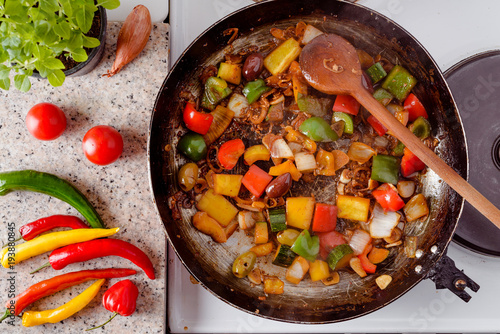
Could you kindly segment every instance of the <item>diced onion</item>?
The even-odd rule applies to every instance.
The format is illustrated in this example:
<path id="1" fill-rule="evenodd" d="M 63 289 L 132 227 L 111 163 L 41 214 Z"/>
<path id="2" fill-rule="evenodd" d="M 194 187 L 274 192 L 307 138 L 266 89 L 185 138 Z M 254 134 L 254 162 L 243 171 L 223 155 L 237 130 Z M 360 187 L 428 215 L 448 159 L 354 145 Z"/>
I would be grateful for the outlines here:
<path id="1" fill-rule="evenodd" d="M 251 211 L 240 211 L 238 214 L 238 222 L 241 229 L 243 230 L 251 228 L 255 225 L 255 219 L 254 219 Z"/>
<path id="2" fill-rule="evenodd" d="M 369 233 L 365 231 L 360 229 L 356 229 L 353 234 L 349 242 L 349 246 L 353 249 L 354 253 L 354 255 L 358 255 L 362 254 L 366 247 L 371 241 L 372 239 Z"/>
<path id="3" fill-rule="evenodd" d="M 282 138 L 280 138 L 275 140 L 271 143 L 270 148 L 271 157 L 281 159 L 279 158 L 289 159 L 293 159 L 294 155 L 292 151 L 289 147 L 285 140 Z"/>
<path id="4" fill-rule="evenodd" d="M 234 112 L 234 117 L 239 118 L 243 117 L 247 114 L 246 110 L 249 106 L 248 100 L 242 94 L 234 93 L 229 100 L 227 107 L 232 111 Z"/>
<path id="5" fill-rule="evenodd" d="M 314 154 L 305 152 L 299 152 L 295 154 L 295 163 L 297 168 L 299 172 L 310 172 L 316 169 L 317 167 L 316 160 Z"/>
<path id="6" fill-rule="evenodd" d="M 429 210 L 426 199 L 423 194 L 417 194 L 408 201 L 403 209 L 407 221 L 410 222 L 419 218 L 425 216 L 429 214 Z"/>
<path id="7" fill-rule="evenodd" d="M 308 44 L 311 40 L 320 35 L 324 33 L 323 32 L 315 27 L 311 25 L 307 25 L 304 31 L 304 34 L 301 40 L 301 43 L 305 45 L 306 44 Z"/>
<path id="8" fill-rule="evenodd" d="M 377 203 L 374 207 L 370 221 L 370 233 L 371 237 L 376 238 L 383 238 L 390 237 L 393 230 L 398 224 L 400 220 L 401 216 L 398 212 L 389 211 L 385 212 L 383 208 Z"/>
<path id="9" fill-rule="evenodd" d="M 414 194 L 415 188 L 415 182 L 413 181 L 399 181 L 397 185 L 397 189 L 400 196 L 404 198 L 408 198 L 412 196 Z"/>
<path id="10" fill-rule="evenodd" d="M 372 156 L 376 155 L 376 151 L 371 147 L 363 143 L 359 142 L 353 142 L 349 148 L 347 155 L 351 160 L 356 161 L 362 164 L 368 161 Z"/>
<path id="11" fill-rule="evenodd" d="M 302 145 L 296 142 L 289 142 L 288 145 L 292 152 L 295 154 L 302 151 L 303 147 Z"/>
<path id="12" fill-rule="evenodd" d="M 381 147 L 385 148 L 389 144 L 389 140 L 386 137 L 382 136 L 377 136 L 374 140 L 374 142 L 373 143 L 375 147 Z"/>

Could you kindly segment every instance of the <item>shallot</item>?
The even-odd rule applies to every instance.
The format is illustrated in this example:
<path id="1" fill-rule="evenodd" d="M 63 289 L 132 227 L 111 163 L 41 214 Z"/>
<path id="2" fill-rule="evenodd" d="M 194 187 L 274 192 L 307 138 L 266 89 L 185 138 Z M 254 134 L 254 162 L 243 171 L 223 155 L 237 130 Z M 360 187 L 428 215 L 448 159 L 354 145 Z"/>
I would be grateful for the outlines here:
<path id="1" fill-rule="evenodd" d="M 110 77 L 116 74 L 127 64 L 137 57 L 142 50 L 143 50 L 149 39 L 152 27 L 151 19 L 149 10 L 144 5 L 137 5 L 127 17 L 119 32 L 117 43 L 116 57 L 112 66 L 112 69 L 107 71 L 106 76 Z"/>

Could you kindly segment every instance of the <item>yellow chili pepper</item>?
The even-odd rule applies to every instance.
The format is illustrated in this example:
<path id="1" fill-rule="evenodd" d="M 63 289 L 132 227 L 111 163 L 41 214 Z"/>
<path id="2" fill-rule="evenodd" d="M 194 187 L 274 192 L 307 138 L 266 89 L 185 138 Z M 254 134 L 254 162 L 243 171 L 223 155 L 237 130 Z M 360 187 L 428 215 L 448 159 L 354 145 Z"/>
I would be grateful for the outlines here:
<path id="1" fill-rule="evenodd" d="M 54 232 L 42 235 L 31 240 L 17 245 L 13 247 L 6 247 L 0 252 L 1 263 L 3 267 L 8 268 L 22 261 L 67 245 L 105 237 L 112 235 L 118 232 L 120 228 L 104 229 L 94 228 L 96 229 L 79 229 L 64 231 Z"/>
<path id="2" fill-rule="evenodd" d="M 66 303 L 55 309 L 40 311 L 25 311 L 22 317 L 22 326 L 29 327 L 40 325 L 47 323 L 56 323 L 68 318 L 78 312 L 90 303 L 97 294 L 105 281 L 105 279 L 100 279 L 95 282 L 80 294 Z"/>
<path id="3" fill-rule="evenodd" d="M 312 153 L 316 152 L 317 146 L 317 145 L 314 140 L 311 139 L 305 135 L 295 130 L 290 126 L 285 126 L 285 130 L 287 133 L 285 137 L 285 139 L 289 142 L 295 142 L 301 144 L 308 152 Z"/>
<path id="4" fill-rule="evenodd" d="M 332 176 L 335 175 L 335 161 L 334 156 L 332 152 L 329 152 L 322 149 L 319 149 L 316 156 L 316 160 L 318 167 L 319 165 L 319 169 L 317 172 L 318 175 Z"/>

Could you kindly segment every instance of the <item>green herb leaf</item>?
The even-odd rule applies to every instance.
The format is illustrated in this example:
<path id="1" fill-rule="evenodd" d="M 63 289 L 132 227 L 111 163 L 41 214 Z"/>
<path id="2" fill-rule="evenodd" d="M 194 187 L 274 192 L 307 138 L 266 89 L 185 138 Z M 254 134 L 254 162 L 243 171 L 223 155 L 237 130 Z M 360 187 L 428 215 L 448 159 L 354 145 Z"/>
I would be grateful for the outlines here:
<path id="1" fill-rule="evenodd" d="M 87 33 L 90 29 L 92 24 L 94 13 L 93 11 L 89 10 L 87 6 L 81 6 L 75 11 L 75 15 L 77 23 L 80 29 L 83 33 Z"/>
<path id="2" fill-rule="evenodd" d="M 0 88 L 5 90 L 9 90 L 10 86 L 10 79 L 8 78 L 4 78 L 6 79 L 0 79 Z"/>
<path id="3" fill-rule="evenodd" d="M 47 21 L 43 20 L 38 20 L 34 22 L 35 34 L 37 37 L 43 40 L 51 28 L 50 24 Z"/>
<path id="4" fill-rule="evenodd" d="M 79 48 L 74 50 L 71 52 L 71 57 L 77 62 L 85 62 L 88 58 L 88 56 L 86 52 L 83 48 Z"/>
<path id="5" fill-rule="evenodd" d="M 90 37 L 83 35 L 83 46 L 87 48 L 94 48 L 99 46 L 100 44 L 100 43 L 99 39 L 92 37 Z"/>
<path id="6" fill-rule="evenodd" d="M 71 0 L 59 0 L 60 5 L 61 4 L 63 11 L 64 14 L 70 18 L 73 17 L 73 13 L 72 2 Z"/>
<path id="7" fill-rule="evenodd" d="M 45 59 L 44 59 L 42 64 L 49 69 L 64 69 L 65 67 L 61 60 L 60 60 L 56 58 L 47 58 Z"/>
<path id="8" fill-rule="evenodd" d="M 11 70 L 6 65 L 2 64 L 0 64 L 0 79 L 4 79 L 9 78 L 9 75 Z"/>
<path id="9" fill-rule="evenodd" d="M 61 70 L 55 70 L 48 74 L 47 78 L 50 84 L 55 87 L 59 87 L 60 86 L 64 83 L 65 79 L 65 75 L 63 71 Z"/>
<path id="10" fill-rule="evenodd" d="M 19 90 L 23 92 L 27 92 L 31 87 L 31 83 L 28 76 L 24 74 L 20 75 L 16 75 L 14 78 L 14 81 L 15 87 Z"/>
<path id="11" fill-rule="evenodd" d="M 60 37 L 64 39 L 68 39 L 71 37 L 70 30 L 71 30 L 70 25 L 67 21 L 62 21 L 53 26 L 53 29 L 56 34 Z"/>
<path id="12" fill-rule="evenodd" d="M 97 6 L 101 6 L 109 10 L 115 9 L 119 7 L 120 5 L 120 1 L 118 0 L 98 0 L 97 2 Z"/>
<path id="13" fill-rule="evenodd" d="M 39 61 L 35 61 L 35 65 L 36 69 L 41 77 L 43 78 L 47 78 L 47 77 L 51 72 L 52 71 L 48 69 Z"/>
<path id="14" fill-rule="evenodd" d="M 46 12 L 55 12 L 59 10 L 59 4 L 57 0 L 42 0 L 44 1 L 39 1 L 39 7 Z"/>

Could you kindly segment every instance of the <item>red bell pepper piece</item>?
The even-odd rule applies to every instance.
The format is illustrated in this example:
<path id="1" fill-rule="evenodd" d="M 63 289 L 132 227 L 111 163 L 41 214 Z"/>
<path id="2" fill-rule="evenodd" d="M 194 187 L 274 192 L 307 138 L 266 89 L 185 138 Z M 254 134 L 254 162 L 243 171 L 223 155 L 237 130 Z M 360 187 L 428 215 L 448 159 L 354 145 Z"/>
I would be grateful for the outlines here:
<path id="1" fill-rule="evenodd" d="M 388 129 L 375 117 L 372 115 L 370 115 L 367 119 L 368 123 L 372 126 L 379 136 L 381 136 L 385 135 Z"/>
<path id="2" fill-rule="evenodd" d="M 337 95 L 332 110 L 336 112 L 342 112 L 356 116 L 359 112 L 360 108 L 360 103 L 350 95 Z"/>
<path id="3" fill-rule="evenodd" d="M 412 93 L 410 93 L 404 102 L 404 107 L 409 113 L 409 121 L 411 122 L 415 121 L 419 116 L 425 117 L 423 118 L 428 119 L 428 115 L 425 109 L 425 108 L 416 96 Z"/>
<path id="4" fill-rule="evenodd" d="M 46 296 L 48 296 L 72 286 L 95 279 L 112 278 L 124 277 L 136 274 L 136 270 L 128 269 L 108 268 L 110 269 L 85 270 L 63 274 L 51 278 L 40 282 L 33 285 L 9 301 L 5 305 L 7 310 L 3 317 L 0 320 L 0 322 L 12 314 L 17 315 L 21 313 L 28 305 Z"/>
<path id="5" fill-rule="evenodd" d="M 67 215 L 52 215 L 54 216 L 45 217 L 24 225 L 20 227 L 19 231 L 23 239 L 27 241 L 31 240 L 40 234 L 59 227 L 68 227 L 74 229 L 85 228 L 89 228 L 81 219 L 75 216 Z"/>
<path id="6" fill-rule="evenodd" d="M 213 116 L 207 113 L 203 113 L 196 110 L 194 104 L 187 102 L 183 114 L 183 119 L 188 129 L 189 129 L 200 134 L 205 135 L 208 131 L 213 121 Z"/>
<path id="7" fill-rule="evenodd" d="M 252 165 L 242 179 L 242 183 L 254 196 L 259 197 L 263 194 L 268 184 L 271 182 L 272 178 L 270 175 L 255 165 Z"/>
<path id="8" fill-rule="evenodd" d="M 401 198 L 396 188 L 391 184 L 385 183 L 376 189 L 372 191 L 372 194 L 375 199 L 381 206 L 385 211 L 397 211 L 404 207 L 405 203 Z"/>
<path id="9" fill-rule="evenodd" d="M 218 155 L 217 155 L 220 165 L 225 169 L 229 170 L 233 168 L 237 164 L 238 160 L 243 154 L 245 150 L 245 145 L 241 139 L 234 139 L 226 142 L 222 144 L 218 151 Z"/>
<path id="10" fill-rule="evenodd" d="M 401 163 L 401 172 L 404 177 L 407 177 L 416 172 L 423 170 L 426 166 L 417 156 L 412 153 L 409 149 L 405 148 Z"/>
<path id="11" fill-rule="evenodd" d="M 371 243 L 366 246 L 366 247 L 362 254 L 358 255 L 358 257 L 360 260 L 362 268 L 364 269 L 366 273 L 374 274 L 376 270 L 377 266 L 375 264 L 371 263 L 367 256 L 370 251 L 371 251 L 372 247 Z"/>
<path id="12" fill-rule="evenodd" d="M 328 232 L 316 233 L 318 235 L 320 244 L 320 250 L 319 254 L 322 258 L 326 260 L 330 252 L 337 246 L 342 244 L 346 244 L 346 239 L 345 241 L 344 235 L 336 231 L 332 231 Z"/>
<path id="13" fill-rule="evenodd" d="M 337 207 L 334 205 L 320 203 L 316 203 L 313 221 L 312 224 L 312 232 L 329 232 L 335 230 L 337 221 Z"/>
<path id="14" fill-rule="evenodd" d="M 54 270 L 59 270 L 64 268 L 71 263 L 82 262 L 97 258 L 108 256 L 119 256 L 129 260 L 144 270 L 147 276 L 151 279 L 155 279 L 154 267 L 148 256 L 141 250 L 137 247 L 125 241 L 117 239 L 96 239 L 94 240 L 68 245 L 54 250 L 49 257 L 49 262 L 35 271 L 47 266 L 51 265 Z"/>
<path id="15" fill-rule="evenodd" d="M 122 316 L 130 316 L 135 312 L 136 308 L 136 303 L 139 293 L 139 291 L 137 287 L 134 283 L 127 279 L 119 282 L 110 287 L 103 295 L 103 306 L 109 311 L 113 312 L 112 316 L 106 322 L 101 325 L 87 330 L 91 330 L 96 329 L 102 327 L 111 321 L 115 316 L 119 314 Z"/>

